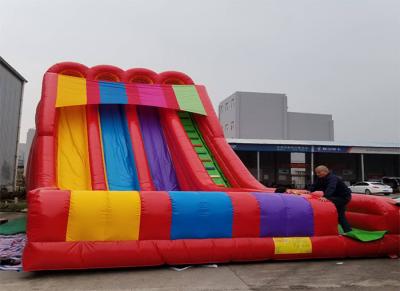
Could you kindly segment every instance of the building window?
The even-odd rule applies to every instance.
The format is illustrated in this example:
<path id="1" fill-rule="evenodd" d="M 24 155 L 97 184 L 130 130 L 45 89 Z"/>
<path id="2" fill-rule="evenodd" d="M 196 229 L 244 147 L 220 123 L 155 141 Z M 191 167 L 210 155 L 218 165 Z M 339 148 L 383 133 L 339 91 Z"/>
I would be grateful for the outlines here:
<path id="1" fill-rule="evenodd" d="M 227 124 L 225 124 L 225 132 L 227 132 L 229 128 L 229 125 Z"/>
<path id="2" fill-rule="evenodd" d="M 230 126 L 230 128 L 233 132 L 234 126 L 234 121 L 231 121 Z"/>
<path id="3" fill-rule="evenodd" d="M 229 107 L 228 109 L 228 102 L 226 102 L 225 105 L 225 111 L 228 111 Z"/>

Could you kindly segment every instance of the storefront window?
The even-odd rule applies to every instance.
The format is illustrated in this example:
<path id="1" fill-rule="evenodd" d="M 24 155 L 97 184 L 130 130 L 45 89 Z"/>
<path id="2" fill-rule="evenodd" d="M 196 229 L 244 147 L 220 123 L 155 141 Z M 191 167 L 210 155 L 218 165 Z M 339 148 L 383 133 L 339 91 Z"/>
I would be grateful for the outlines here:
<path id="1" fill-rule="evenodd" d="M 244 164 L 255 178 L 257 178 L 257 152 L 253 151 L 237 151 L 236 153 Z"/>
<path id="2" fill-rule="evenodd" d="M 361 180 L 361 176 L 360 165 L 361 163 L 360 158 L 360 154 L 351 154 L 329 153 L 314 153 L 314 166 L 322 165 L 326 165 L 333 173 L 341 178 L 347 185 L 351 185 L 360 180 Z"/>

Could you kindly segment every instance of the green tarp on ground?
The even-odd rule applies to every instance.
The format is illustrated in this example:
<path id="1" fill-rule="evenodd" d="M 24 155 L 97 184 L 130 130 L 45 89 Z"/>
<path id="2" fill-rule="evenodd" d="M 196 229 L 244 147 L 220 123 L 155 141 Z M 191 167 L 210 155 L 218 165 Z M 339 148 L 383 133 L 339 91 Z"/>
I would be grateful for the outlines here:
<path id="1" fill-rule="evenodd" d="M 386 230 L 380 231 L 370 231 L 358 229 L 353 227 L 351 232 L 344 233 L 344 232 L 341 226 L 339 224 L 338 229 L 339 227 L 339 233 L 345 236 L 364 242 L 368 242 L 377 240 L 382 239 L 387 231 Z"/>
<path id="2" fill-rule="evenodd" d="M 10 235 L 20 233 L 25 233 L 26 231 L 26 217 L 22 217 L 20 218 L 14 219 L 4 224 L 0 225 L 0 235 Z"/>

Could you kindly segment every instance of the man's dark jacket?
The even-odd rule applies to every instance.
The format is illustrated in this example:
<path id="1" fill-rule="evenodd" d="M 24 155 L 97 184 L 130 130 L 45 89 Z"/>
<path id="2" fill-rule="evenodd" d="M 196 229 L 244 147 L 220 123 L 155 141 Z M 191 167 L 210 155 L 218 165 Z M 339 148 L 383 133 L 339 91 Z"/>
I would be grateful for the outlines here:
<path id="1" fill-rule="evenodd" d="M 335 175 L 331 173 L 328 174 L 328 175 L 323 178 L 317 178 L 316 182 L 310 187 L 310 191 L 312 192 L 317 191 L 323 191 L 324 193 L 324 197 L 328 199 L 336 197 L 345 198 L 343 199 L 350 200 L 351 198 L 351 190 L 346 186 L 342 180 Z"/>

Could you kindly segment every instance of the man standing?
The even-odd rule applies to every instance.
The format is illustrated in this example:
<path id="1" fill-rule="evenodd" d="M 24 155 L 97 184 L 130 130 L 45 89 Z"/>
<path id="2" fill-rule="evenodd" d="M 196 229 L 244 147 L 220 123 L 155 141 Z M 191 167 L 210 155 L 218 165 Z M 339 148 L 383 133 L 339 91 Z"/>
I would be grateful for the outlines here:
<path id="1" fill-rule="evenodd" d="M 334 204 L 337 210 L 339 223 L 343 227 L 344 232 L 348 232 L 352 230 L 350 225 L 347 220 L 345 216 L 346 205 L 350 202 L 351 198 L 351 190 L 346 186 L 342 180 L 332 173 L 331 174 L 329 170 L 325 165 L 321 165 L 315 168 L 315 173 L 318 178 L 314 184 L 310 188 L 311 193 L 319 190 L 324 192 L 324 196 L 319 199 L 325 202 L 329 200 Z"/>

